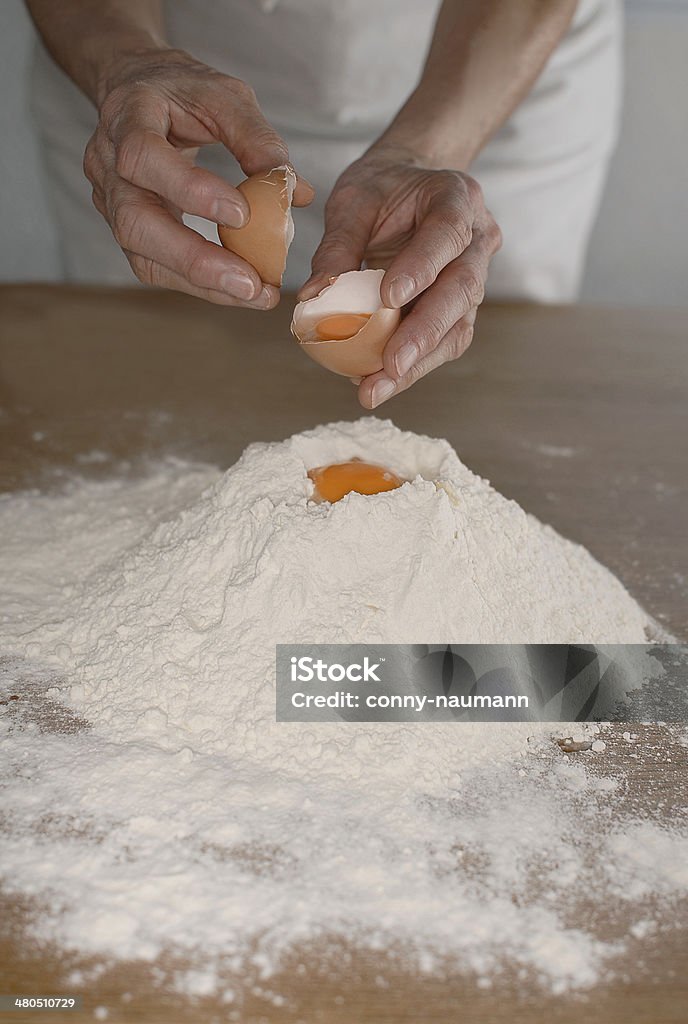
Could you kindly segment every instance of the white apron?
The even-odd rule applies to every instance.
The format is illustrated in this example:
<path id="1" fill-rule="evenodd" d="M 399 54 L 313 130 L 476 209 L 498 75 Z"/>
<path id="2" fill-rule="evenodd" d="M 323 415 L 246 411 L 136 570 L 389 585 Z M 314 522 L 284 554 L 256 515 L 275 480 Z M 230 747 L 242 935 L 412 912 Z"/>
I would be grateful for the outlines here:
<path id="1" fill-rule="evenodd" d="M 247 80 L 255 90 L 264 114 L 286 140 L 295 166 L 315 185 L 317 197 L 311 208 L 295 211 L 296 233 L 290 252 L 285 285 L 295 289 L 308 277 L 310 260 L 322 234 L 322 213 L 325 200 L 340 172 L 364 151 L 390 121 L 419 79 L 440 0 L 167 0 L 164 8 L 170 42 L 218 69 Z M 504 234 L 504 247 L 493 262 L 487 289 L 490 297 L 566 301 L 576 297 L 586 248 L 615 135 L 620 103 L 620 0 L 581 0 L 574 22 L 526 99 L 471 167 Z M 66 277 L 71 280 L 131 283 L 131 271 L 105 225 L 90 203 L 90 188 L 81 169 L 84 147 L 97 118 L 91 105 L 39 47 L 33 73 L 33 104 L 43 148 L 47 188 L 59 229 Z M 243 177 L 235 162 L 221 146 L 202 149 L 200 163 L 236 183 Z"/>

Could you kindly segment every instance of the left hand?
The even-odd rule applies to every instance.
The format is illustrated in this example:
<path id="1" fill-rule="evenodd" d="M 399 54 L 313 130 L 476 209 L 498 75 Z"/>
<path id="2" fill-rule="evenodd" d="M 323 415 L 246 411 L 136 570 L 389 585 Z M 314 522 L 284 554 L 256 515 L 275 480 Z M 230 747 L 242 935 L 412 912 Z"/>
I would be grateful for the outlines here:
<path id="1" fill-rule="evenodd" d="M 374 146 L 340 176 L 325 207 L 325 234 L 312 260 L 312 275 L 299 292 L 299 300 L 318 294 L 332 276 L 366 265 L 387 268 L 380 288 L 384 305 L 397 308 L 413 303 L 383 352 L 383 369 L 361 380 L 358 393 L 362 406 L 371 409 L 407 388 L 435 368 L 462 355 L 471 343 L 478 305 L 482 302 L 489 263 L 501 244 L 501 232 L 485 205 L 479 184 L 462 171 L 428 169 L 418 165 L 406 155 Z"/>

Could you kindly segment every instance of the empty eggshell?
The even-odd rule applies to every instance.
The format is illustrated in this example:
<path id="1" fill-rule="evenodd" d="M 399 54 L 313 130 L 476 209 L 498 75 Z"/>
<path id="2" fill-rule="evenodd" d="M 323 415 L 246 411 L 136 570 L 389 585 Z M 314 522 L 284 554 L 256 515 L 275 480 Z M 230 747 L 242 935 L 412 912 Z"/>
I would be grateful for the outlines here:
<path id="1" fill-rule="evenodd" d="M 383 369 L 382 354 L 386 344 L 396 329 L 400 320 L 400 310 L 387 308 L 381 303 L 380 284 L 384 275 L 384 270 L 348 271 L 337 277 L 316 296 L 297 304 L 294 312 L 291 329 L 306 355 L 333 372 L 350 377 L 363 377 Z M 360 328 L 351 337 L 323 340 L 318 331 L 318 325 L 329 317 L 339 317 L 348 314 L 361 314 L 368 318 L 359 320 Z"/>
<path id="2" fill-rule="evenodd" d="M 223 246 L 237 255 L 254 267 L 263 281 L 280 288 L 287 259 L 287 254 L 294 232 L 291 205 L 296 179 L 293 169 L 288 166 L 280 166 L 265 173 L 253 175 L 239 185 L 238 190 L 244 195 L 250 210 L 250 221 L 240 229 L 218 225 L 218 235 Z"/>

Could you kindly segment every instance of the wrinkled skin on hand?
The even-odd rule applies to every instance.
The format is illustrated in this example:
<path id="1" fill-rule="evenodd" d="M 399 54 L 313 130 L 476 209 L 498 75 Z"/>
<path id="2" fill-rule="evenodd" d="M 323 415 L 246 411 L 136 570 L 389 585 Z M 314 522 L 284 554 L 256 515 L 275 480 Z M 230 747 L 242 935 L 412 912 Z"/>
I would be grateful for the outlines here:
<path id="1" fill-rule="evenodd" d="M 388 306 L 407 309 L 400 325 L 384 350 L 384 369 L 357 382 L 360 404 L 370 409 L 407 388 L 435 368 L 462 355 L 471 343 L 478 306 L 482 301 L 490 260 L 501 244 L 501 231 L 486 207 L 479 184 L 462 171 L 425 169 L 404 155 L 374 147 L 340 176 L 326 205 L 325 234 L 312 262 L 312 276 L 300 291 L 299 298 L 309 298 L 325 286 L 330 277 L 365 265 L 387 269 L 381 285 L 382 301 Z"/>
<path id="2" fill-rule="evenodd" d="M 265 309 L 275 306 L 280 296 L 277 289 L 262 282 L 254 268 L 240 258 L 205 239 L 182 223 L 182 212 L 198 215 L 220 224 L 240 228 L 248 219 L 249 211 L 243 195 L 227 181 L 193 164 L 200 146 L 221 142 L 236 158 L 247 176 L 289 163 L 287 146 L 261 113 L 252 89 L 241 80 L 219 73 L 178 50 L 143 53 L 125 65 L 115 82 L 108 83 L 100 108 L 99 123 L 85 150 L 84 170 L 93 187 L 93 202 L 109 225 L 138 279 L 146 284 L 179 290 L 219 304 Z M 294 197 L 295 205 L 306 205 L 313 197 L 313 189 L 304 179 L 298 179 Z"/>

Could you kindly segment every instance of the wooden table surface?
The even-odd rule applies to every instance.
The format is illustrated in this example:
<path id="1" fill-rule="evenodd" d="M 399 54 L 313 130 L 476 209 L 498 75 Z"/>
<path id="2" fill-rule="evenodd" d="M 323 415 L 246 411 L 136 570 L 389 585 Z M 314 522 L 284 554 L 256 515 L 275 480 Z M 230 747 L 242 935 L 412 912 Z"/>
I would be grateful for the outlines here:
<path id="1" fill-rule="evenodd" d="M 615 572 L 648 610 L 680 639 L 688 640 L 688 548 L 684 540 L 688 486 L 688 310 L 654 312 L 504 305 L 483 309 L 471 351 L 379 410 L 403 428 L 448 438 L 471 468 L 567 536 L 582 543 Z M 121 461 L 168 453 L 228 466 L 250 441 L 278 439 L 322 422 L 363 416 L 350 382 L 329 374 L 301 355 L 289 334 L 290 299 L 270 314 L 213 307 L 183 296 L 143 291 L 44 286 L 0 287 L 0 492 L 29 486 L 52 487 L 68 470 L 95 475 L 116 472 Z M 281 978 L 292 996 L 281 1010 L 255 996 L 246 1005 L 241 1021 L 411 1022 L 560 1022 L 592 1016 L 601 1021 L 646 1024 L 688 1021 L 686 930 L 676 928 L 641 949 L 642 969 L 629 960 L 627 973 L 582 999 L 556 998 L 506 979 L 485 992 L 464 979 L 422 980 L 401 972 L 383 992 L 376 981 L 380 965 L 353 952 L 346 979 L 313 969 Z M 601 770 L 624 777 L 624 798 L 637 807 L 662 805 L 668 815 L 685 802 L 687 750 L 670 727 L 640 727 L 643 757 L 630 762 L 618 735 L 612 733 Z M 110 1007 L 109 1021 L 187 1022 L 229 1019 L 209 998 L 192 1005 L 166 991 L 153 993 L 145 965 L 113 965 L 87 997 L 87 1020 L 98 1003 Z M 30 906 L 8 899 L 0 907 L 0 992 L 56 990 L 67 959 L 58 951 L 40 951 L 20 939 Z M 76 1015 L 0 1015 L 0 1021 L 76 1020 Z M 94 449 L 106 454 L 105 462 L 83 461 Z M 134 995 L 131 1004 L 120 1003 L 125 989 Z"/>

